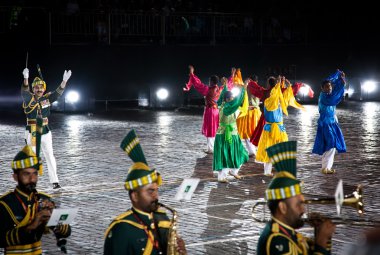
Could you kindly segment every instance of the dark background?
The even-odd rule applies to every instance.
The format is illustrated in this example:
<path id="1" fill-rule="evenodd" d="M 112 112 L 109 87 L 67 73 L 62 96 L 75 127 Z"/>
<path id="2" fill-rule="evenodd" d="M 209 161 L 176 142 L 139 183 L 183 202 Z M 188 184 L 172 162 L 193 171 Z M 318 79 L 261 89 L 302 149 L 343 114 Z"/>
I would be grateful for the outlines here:
<path id="1" fill-rule="evenodd" d="M 231 67 L 241 67 L 243 78 L 254 73 L 259 75 L 261 84 L 265 82 L 266 77 L 274 72 L 284 74 L 293 80 L 302 81 L 311 85 L 318 95 L 320 81 L 339 68 L 351 79 L 379 78 L 379 19 L 373 4 L 363 1 L 349 5 L 340 1 L 171 1 L 68 1 L 0 1 L 3 11 L 17 6 L 22 7 L 17 26 L 2 25 L 0 32 L 1 55 L 0 80 L 0 108 L 12 108 L 20 102 L 19 87 L 23 79 L 21 73 L 25 66 L 26 52 L 29 56 L 30 84 L 37 73 L 36 64 L 40 65 L 49 90 L 55 89 L 61 81 L 64 70 L 71 69 L 73 73 L 67 87 L 79 90 L 86 99 L 135 99 L 139 97 L 148 97 L 159 87 L 169 87 L 172 105 L 188 104 L 190 98 L 199 97 L 195 91 L 185 96 L 181 90 L 188 78 L 188 64 L 194 65 L 196 74 L 207 84 L 209 75 L 229 76 Z M 262 43 L 233 37 L 229 40 L 221 40 L 211 43 L 203 39 L 188 41 L 174 39 L 163 44 L 159 41 L 148 40 L 105 43 L 97 41 L 75 42 L 65 39 L 49 42 L 49 29 L 47 25 L 47 14 L 56 15 L 71 12 L 71 3 L 75 3 L 76 16 L 88 12 L 102 12 L 153 13 L 169 15 L 181 13 L 232 13 L 251 16 L 255 18 L 269 20 L 273 23 L 303 25 L 305 29 L 302 33 L 302 41 L 287 41 L 282 38 Z M 3 15 L 2 22 L 7 25 L 8 17 Z"/>

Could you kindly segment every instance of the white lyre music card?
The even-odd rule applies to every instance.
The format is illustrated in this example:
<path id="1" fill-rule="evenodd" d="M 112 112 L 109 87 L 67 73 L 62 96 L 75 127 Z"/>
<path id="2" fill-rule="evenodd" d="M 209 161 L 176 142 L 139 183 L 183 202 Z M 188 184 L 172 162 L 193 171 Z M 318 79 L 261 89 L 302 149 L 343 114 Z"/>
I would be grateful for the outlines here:
<path id="1" fill-rule="evenodd" d="M 335 199 L 337 210 L 337 215 L 340 216 L 341 212 L 341 208 L 344 200 L 344 196 L 343 185 L 342 179 L 340 179 L 337 186 L 335 194 Z"/>
<path id="2" fill-rule="evenodd" d="M 59 224 L 71 224 L 75 217 L 76 217 L 78 210 L 78 208 L 61 208 L 57 209 L 54 209 L 48 223 L 47 222 L 47 226 L 55 226 Z"/>
<path id="3" fill-rule="evenodd" d="M 184 179 L 180 187 L 179 188 L 177 193 L 175 197 L 175 200 L 187 200 L 187 201 L 191 200 L 191 197 L 200 181 L 200 179 L 198 178 L 186 178 L 188 179 Z"/>

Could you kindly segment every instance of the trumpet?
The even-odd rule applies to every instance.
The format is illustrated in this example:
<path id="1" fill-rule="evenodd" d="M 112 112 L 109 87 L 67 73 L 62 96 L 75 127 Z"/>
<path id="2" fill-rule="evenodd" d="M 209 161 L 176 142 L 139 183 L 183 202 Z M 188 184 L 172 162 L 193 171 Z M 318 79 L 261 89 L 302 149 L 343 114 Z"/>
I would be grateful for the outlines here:
<path id="1" fill-rule="evenodd" d="M 333 218 L 329 217 L 325 217 L 318 213 L 310 213 L 302 219 L 307 223 L 311 225 L 316 225 L 317 222 L 321 222 L 327 219 L 331 219 L 334 223 L 339 225 L 344 224 L 353 225 L 372 226 L 376 224 L 380 224 L 380 222 L 366 219 L 349 219 L 338 217 Z M 344 206 L 349 206 L 357 210 L 358 214 L 362 216 L 364 212 L 363 191 L 363 187 L 359 184 L 356 189 L 353 193 L 349 195 L 345 195 L 342 204 Z M 271 219 L 266 216 L 266 206 L 267 202 L 265 200 L 261 199 L 254 204 L 252 208 L 252 217 L 255 221 L 260 222 L 267 222 Z M 317 198 L 307 199 L 303 202 L 306 204 L 335 204 L 335 197 L 324 197 L 322 198 Z M 263 217 L 257 217 L 257 211 L 259 206 L 263 206 Z"/>
<path id="2" fill-rule="evenodd" d="M 349 206 L 356 209 L 360 217 L 364 212 L 363 193 L 363 189 L 362 185 L 358 185 L 355 191 L 353 193 L 349 195 L 345 195 L 343 201 L 342 205 L 345 206 Z M 305 204 L 336 204 L 335 197 L 326 197 L 322 198 L 314 198 L 305 200 Z"/>

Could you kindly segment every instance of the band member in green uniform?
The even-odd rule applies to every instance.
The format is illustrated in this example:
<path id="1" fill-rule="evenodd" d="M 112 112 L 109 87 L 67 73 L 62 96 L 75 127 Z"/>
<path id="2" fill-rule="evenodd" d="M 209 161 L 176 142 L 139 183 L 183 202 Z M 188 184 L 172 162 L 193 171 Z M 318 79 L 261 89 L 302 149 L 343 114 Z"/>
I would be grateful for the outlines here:
<path id="1" fill-rule="evenodd" d="M 267 148 L 268 155 L 270 160 L 277 172 L 266 190 L 266 197 L 272 217 L 265 227 L 259 239 L 257 250 L 257 255 L 293 254 L 291 255 L 304 254 L 331 254 L 331 239 L 336 227 L 330 220 L 326 220 L 318 226 L 315 232 L 316 234 L 314 241 L 305 237 L 301 234 L 296 232 L 296 229 L 301 228 L 304 223 L 302 217 L 305 212 L 304 203 L 304 199 L 301 189 L 301 181 L 296 179 L 296 141 L 290 141 L 277 144 Z"/>
<path id="2" fill-rule="evenodd" d="M 54 203 L 48 195 L 37 191 L 36 187 L 38 179 L 38 172 L 40 160 L 33 151 L 31 147 L 27 145 L 17 154 L 12 162 L 13 178 L 18 184 L 14 191 L 9 192 L 0 197 L 0 247 L 5 248 L 5 254 L 37 255 L 42 254 L 41 243 L 41 238 L 43 234 L 52 230 L 57 238 L 57 243 L 64 244 L 67 242 L 63 239 L 70 235 L 71 229 L 69 225 L 59 225 L 54 228 L 50 228 L 46 227 L 54 207 Z"/>
<path id="3" fill-rule="evenodd" d="M 138 139 L 134 130 L 131 130 L 124 139 L 121 144 L 121 148 L 127 153 L 134 163 L 129 170 L 125 183 L 125 187 L 128 192 L 132 204 L 132 208 L 115 218 L 106 231 L 105 236 L 104 255 L 110 255 L 163 254 L 167 254 L 168 246 L 168 234 L 171 229 L 171 222 L 165 211 L 159 208 L 158 197 L 159 199 L 158 188 L 162 182 L 161 176 L 155 169 L 151 169 L 148 165 Z M 176 237 L 176 250 L 181 254 L 186 254 L 185 243 L 181 238 Z"/>
<path id="4" fill-rule="evenodd" d="M 27 118 L 26 133 L 26 143 L 31 146 L 36 153 L 36 132 L 37 117 L 43 118 L 43 127 L 41 139 L 41 148 L 45 157 L 48 168 L 49 178 L 50 181 L 53 185 L 53 189 L 61 188 L 58 178 L 56 160 L 53 153 L 52 136 L 48 123 L 48 118 L 50 114 L 50 110 L 51 104 L 59 98 L 63 93 L 67 82 L 71 75 L 71 70 L 65 71 L 64 72 L 61 84 L 55 91 L 46 93 L 46 84 L 42 77 L 35 77 L 32 84 L 32 89 L 33 93 L 30 92 L 28 79 L 29 77 L 29 71 L 27 67 L 23 71 L 24 81 L 20 91 L 23 98 L 23 104 L 24 112 Z"/>

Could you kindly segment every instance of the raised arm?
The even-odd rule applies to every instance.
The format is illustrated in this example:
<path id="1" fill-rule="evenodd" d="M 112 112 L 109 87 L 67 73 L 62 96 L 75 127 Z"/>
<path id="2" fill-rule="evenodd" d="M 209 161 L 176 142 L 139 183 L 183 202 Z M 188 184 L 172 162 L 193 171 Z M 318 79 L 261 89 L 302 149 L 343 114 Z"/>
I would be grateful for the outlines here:
<path id="1" fill-rule="evenodd" d="M 189 80 L 186 84 L 185 88 L 182 89 L 185 91 L 189 91 L 191 88 L 191 86 L 195 86 L 194 87 L 198 92 L 204 96 L 206 96 L 208 92 L 209 87 L 201 82 L 199 78 L 194 74 L 194 67 L 190 65 L 189 66 Z"/>
<path id="2" fill-rule="evenodd" d="M 343 71 L 337 70 L 337 72 L 332 75 L 328 78 L 331 82 L 333 86 L 333 88 L 331 94 L 322 93 L 320 99 L 322 104 L 330 106 L 334 106 L 336 105 L 343 99 L 344 95 L 345 79 L 345 75 Z"/>
<path id="3" fill-rule="evenodd" d="M 231 70 L 231 75 L 228 79 L 227 84 L 228 90 L 231 91 L 234 86 L 234 79 L 236 71 L 236 68 L 232 67 Z"/>
<path id="4" fill-rule="evenodd" d="M 252 95 L 260 99 L 263 99 L 264 95 L 264 93 L 265 89 L 257 84 L 258 83 L 250 79 L 248 79 L 246 80 L 247 86 L 247 88 Z"/>
<path id="5" fill-rule="evenodd" d="M 72 73 L 71 70 L 65 70 L 63 75 L 63 79 L 61 83 L 55 91 L 48 94 L 47 97 L 49 98 L 50 102 L 53 102 L 57 100 L 63 93 L 66 86 L 67 82 L 71 76 Z"/>
<path id="6" fill-rule="evenodd" d="M 24 78 L 21 88 L 21 95 L 23 99 L 24 102 L 26 103 L 30 101 L 33 95 L 30 93 L 29 86 L 29 81 L 28 83 L 29 76 L 29 72 L 28 68 L 25 68 L 22 73 Z"/>

